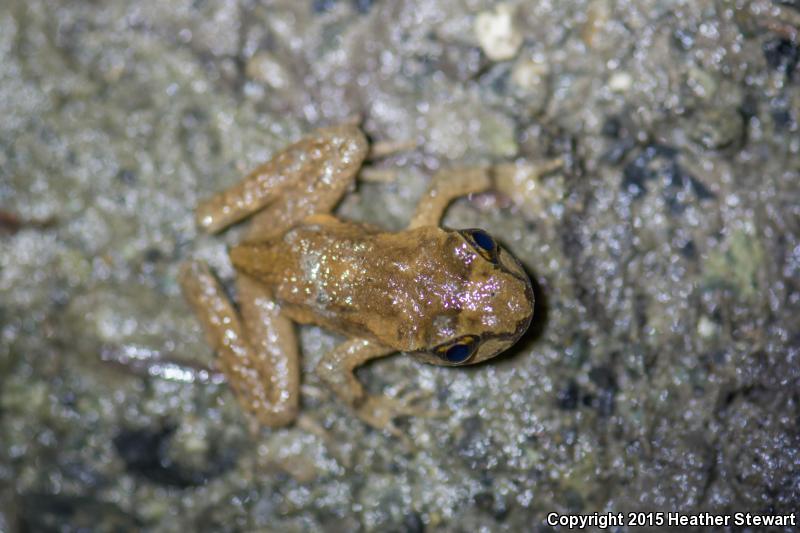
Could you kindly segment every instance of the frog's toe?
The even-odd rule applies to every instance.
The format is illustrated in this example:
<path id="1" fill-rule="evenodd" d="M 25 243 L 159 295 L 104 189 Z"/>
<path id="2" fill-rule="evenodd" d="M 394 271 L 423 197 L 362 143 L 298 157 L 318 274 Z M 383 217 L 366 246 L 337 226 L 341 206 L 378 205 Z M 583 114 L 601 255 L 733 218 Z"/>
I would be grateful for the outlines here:
<path id="1" fill-rule="evenodd" d="M 405 445 L 413 447 L 412 443 L 405 433 L 401 431 L 394 421 L 395 417 L 408 415 L 408 409 L 395 398 L 384 396 L 368 396 L 355 410 L 357 416 L 366 424 L 378 430 L 386 432 L 404 442 Z"/>
<path id="2" fill-rule="evenodd" d="M 395 418 L 406 416 L 411 417 L 415 416 L 433 418 L 448 416 L 446 411 L 432 409 L 417 404 L 419 401 L 430 397 L 430 393 L 418 389 L 396 397 L 380 396 L 368 396 L 356 409 L 357 416 L 364 422 L 374 428 L 386 431 L 395 436 L 405 440 L 406 436 L 399 429 L 394 422 Z"/>
<path id="3" fill-rule="evenodd" d="M 445 409 L 436 410 L 419 404 L 425 402 L 430 402 L 434 395 L 432 391 L 417 388 L 412 390 L 410 384 L 399 391 L 395 398 L 399 405 L 398 410 L 400 415 L 407 416 L 417 416 L 429 418 L 438 418 L 448 416 L 452 413 Z"/>

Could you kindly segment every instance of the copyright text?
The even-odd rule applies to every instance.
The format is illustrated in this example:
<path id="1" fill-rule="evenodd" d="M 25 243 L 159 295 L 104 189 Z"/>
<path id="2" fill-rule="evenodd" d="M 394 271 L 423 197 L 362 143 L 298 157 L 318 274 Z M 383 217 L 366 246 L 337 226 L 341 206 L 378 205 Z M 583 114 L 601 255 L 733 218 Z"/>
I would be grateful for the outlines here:
<path id="1" fill-rule="evenodd" d="M 568 529 L 583 529 L 589 527 L 604 529 L 612 527 L 652 527 L 667 526 L 671 527 L 682 526 L 690 527 L 713 526 L 796 526 L 796 515 L 792 513 L 780 515 L 757 514 L 746 512 L 738 512 L 730 514 L 699 513 L 693 514 L 677 512 L 648 512 L 572 514 L 562 514 L 551 512 L 546 516 L 546 524 L 553 527 L 558 526 Z"/>

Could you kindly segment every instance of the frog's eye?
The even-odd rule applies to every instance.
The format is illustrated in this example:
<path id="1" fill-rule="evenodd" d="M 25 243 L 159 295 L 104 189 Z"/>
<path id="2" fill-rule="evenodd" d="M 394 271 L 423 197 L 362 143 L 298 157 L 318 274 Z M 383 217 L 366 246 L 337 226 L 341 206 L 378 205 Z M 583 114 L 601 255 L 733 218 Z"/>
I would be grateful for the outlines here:
<path id="1" fill-rule="evenodd" d="M 456 364 L 465 362 L 473 355 L 478 344 L 478 337 L 474 336 L 464 336 L 452 342 L 444 344 L 435 349 L 436 355 L 450 363 Z"/>
<path id="2" fill-rule="evenodd" d="M 493 262 L 497 262 L 497 251 L 498 247 L 496 242 L 486 231 L 479 229 L 469 229 L 461 232 L 468 241 L 479 254 L 486 259 Z"/>

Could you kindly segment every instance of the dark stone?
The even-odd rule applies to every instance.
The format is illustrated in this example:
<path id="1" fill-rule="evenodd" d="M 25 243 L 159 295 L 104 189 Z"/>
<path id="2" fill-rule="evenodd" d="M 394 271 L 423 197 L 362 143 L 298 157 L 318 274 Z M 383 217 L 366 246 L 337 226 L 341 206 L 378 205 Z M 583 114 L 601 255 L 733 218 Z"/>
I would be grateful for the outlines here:
<path id="1" fill-rule="evenodd" d="M 717 196 L 709 189 L 698 179 L 691 175 L 686 174 L 684 175 L 689 181 L 690 187 L 699 200 L 706 200 L 715 198 Z"/>
<path id="2" fill-rule="evenodd" d="M 564 491 L 565 504 L 568 510 L 574 513 L 579 513 L 584 509 L 585 503 L 582 495 L 576 490 L 572 488 L 569 488 Z"/>
<path id="3" fill-rule="evenodd" d="M 112 440 L 117 452 L 124 462 L 128 471 L 160 485 L 182 488 L 202 485 L 230 468 L 235 460 L 229 453 L 221 453 L 217 450 L 211 450 L 207 468 L 201 471 L 179 464 L 170 457 L 169 450 L 171 439 L 176 427 L 168 424 L 158 428 L 135 429 L 122 431 Z"/>
<path id="4" fill-rule="evenodd" d="M 782 39 L 775 39 L 765 42 L 762 49 L 768 66 L 775 70 L 784 73 L 790 81 L 800 58 L 800 47 L 795 43 L 788 39 L 780 38 Z"/>
<path id="5" fill-rule="evenodd" d="M 790 129 L 797 125 L 793 115 L 791 104 L 787 96 L 783 95 L 771 99 L 770 104 L 770 114 L 773 120 L 776 129 L 780 131 Z"/>
<path id="6" fill-rule="evenodd" d="M 425 525 L 419 513 L 412 511 L 405 515 L 403 521 L 404 533 L 425 533 Z"/>
<path id="7" fill-rule="evenodd" d="M 145 261 L 149 263 L 153 263 L 163 259 L 163 254 L 158 248 L 152 247 L 146 250 L 144 254 Z"/>
<path id="8" fill-rule="evenodd" d="M 615 391 L 607 390 L 602 390 L 594 402 L 594 406 L 599 416 L 606 417 L 613 415 L 615 408 Z"/>
<path id="9" fill-rule="evenodd" d="M 501 522 L 508 516 L 509 509 L 503 498 L 499 498 L 490 492 L 484 492 L 477 494 L 474 498 L 475 504 L 477 508 L 493 517 L 496 521 Z"/>
<path id="10" fill-rule="evenodd" d="M 312 9 L 314 13 L 322 13 L 330 11 L 334 7 L 338 0 L 313 0 L 312 5 Z"/>
<path id="11" fill-rule="evenodd" d="M 602 161 L 608 164 L 613 165 L 620 163 L 635 145 L 635 141 L 630 138 L 623 138 L 618 141 L 613 143 L 611 147 L 602 157 Z"/>
<path id="12" fill-rule="evenodd" d="M 645 195 L 647 191 L 646 182 L 654 178 L 653 174 L 648 168 L 649 158 L 644 155 L 639 155 L 624 168 L 623 173 L 623 179 L 621 185 L 622 189 L 628 193 L 634 198 L 640 198 Z"/>
<path id="13" fill-rule="evenodd" d="M 597 411 L 600 416 L 606 417 L 613 414 L 615 405 L 615 396 L 618 389 L 615 376 L 610 368 L 606 366 L 598 366 L 591 369 L 589 373 L 589 378 L 599 389 L 597 396 L 591 404 Z"/>
<path id="14" fill-rule="evenodd" d="M 619 117 L 613 116 L 606 118 L 601 129 L 601 134 L 606 137 L 613 138 L 619 138 L 620 134 L 622 130 L 622 125 Z"/>
<path id="15" fill-rule="evenodd" d="M 606 366 L 595 366 L 589 372 L 589 377 L 591 381 L 601 389 L 606 390 L 617 390 L 616 380 L 611 369 Z"/>
<path id="16" fill-rule="evenodd" d="M 650 165 L 658 159 L 667 160 L 673 160 L 677 154 L 677 150 L 668 146 L 657 144 L 652 144 L 647 146 L 624 168 L 622 185 L 623 189 L 629 192 L 635 198 L 639 198 L 647 192 L 646 182 L 650 181 L 656 178 L 659 173 Z"/>
<path id="17" fill-rule="evenodd" d="M 699 201 L 707 200 L 715 198 L 714 193 L 700 181 L 684 169 L 677 161 L 678 150 L 668 146 L 655 144 L 645 147 L 623 170 L 622 189 L 632 195 L 635 200 L 647 194 L 647 183 L 661 177 L 666 186 L 664 192 L 666 202 L 673 214 L 678 214 L 684 210 L 686 206 L 680 203 L 677 197 L 679 191 L 688 187 Z"/>
<path id="18" fill-rule="evenodd" d="M 749 93 L 745 95 L 739 108 L 740 113 L 746 122 L 757 115 L 758 111 L 758 99 L 753 93 Z"/>
<path id="19" fill-rule="evenodd" d="M 375 2 L 375 0 L 352 0 L 353 5 L 357 11 L 361 14 L 367 14 Z"/>
<path id="20" fill-rule="evenodd" d="M 577 408 L 578 402 L 580 395 L 580 388 L 575 380 L 570 380 L 565 387 L 558 391 L 557 396 L 557 404 L 562 409 L 569 410 L 573 410 Z"/>
<path id="21" fill-rule="evenodd" d="M 677 28 L 673 33 L 673 39 L 675 43 L 681 50 L 685 51 L 689 51 L 694 46 L 695 40 L 695 33 L 685 28 Z"/>
<path id="22" fill-rule="evenodd" d="M 684 244 L 680 247 L 680 251 L 682 255 L 688 259 L 693 259 L 697 257 L 697 249 L 694 241 L 690 239 Z"/>
<path id="23" fill-rule="evenodd" d="M 64 494 L 53 494 L 37 492 L 27 492 L 16 498 L 17 525 L 20 532 L 59 532 L 63 531 L 78 532 L 105 531 L 138 531 L 142 525 L 136 517 L 128 514 L 115 504 L 103 501 L 87 495 L 76 496 Z"/>
<path id="24" fill-rule="evenodd" d="M 136 180 L 136 176 L 135 172 L 129 169 L 120 169 L 116 176 L 116 178 L 126 185 L 131 185 L 135 184 Z"/>

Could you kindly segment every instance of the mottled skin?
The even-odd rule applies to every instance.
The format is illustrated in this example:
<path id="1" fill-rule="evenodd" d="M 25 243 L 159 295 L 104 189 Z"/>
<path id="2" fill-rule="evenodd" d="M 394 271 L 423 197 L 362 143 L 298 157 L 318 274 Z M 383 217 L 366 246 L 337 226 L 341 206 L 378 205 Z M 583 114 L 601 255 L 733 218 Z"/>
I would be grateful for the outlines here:
<path id="1" fill-rule="evenodd" d="M 350 339 L 322 357 L 316 371 L 365 423 L 399 434 L 391 419 L 402 414 L 424 414 L 411 404 L 414 394 L 401 398 L 368 395 L 354 375 L 354 369 L 369 360 L 400 351 L 410 353 L 427 362 L 440 365 L 472 364 L 493 357 L 512 345 L 528 327 L 534 309 L 531 283 L 518 261 L 481 230 L 454 231 L 437 227 L 447 205 L 456 197 L 488 189 L 492 183 L 485 169 L 437 173 L 406 231 L 391 233 L 359 223 L 338 220 L 329 214 L 353 182 L 367 151 L 366 139 L 355 125 L 320 129 L 281 152 L 234 187 L 202 203 L 197 210 L 198 224 L 207 231 L 216 231 L 254 214 L 246 240 L 231 250 L 231 260 L 237 272 L 238 313 L 205 264 L 194 262 L 185 265 L 180 276 L 184 293 L 199 318 L 210 344 L 219 352 L 219 364 L 244 408 L 268 427 L 289 424 L 297 415 L 299 392 L 299 354 L 292 322 L 320 325 Z"/>

